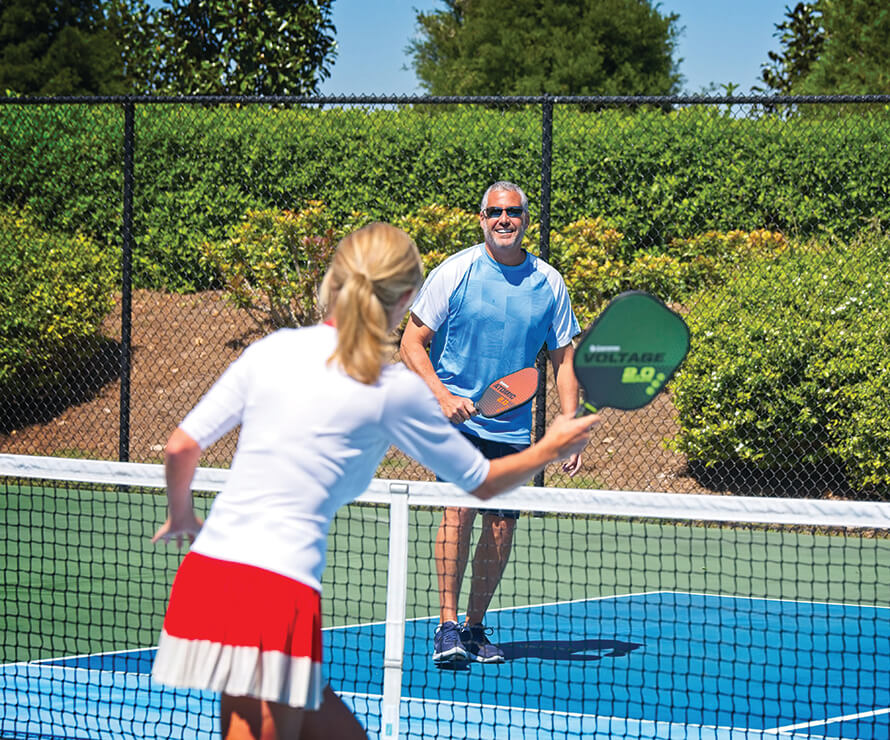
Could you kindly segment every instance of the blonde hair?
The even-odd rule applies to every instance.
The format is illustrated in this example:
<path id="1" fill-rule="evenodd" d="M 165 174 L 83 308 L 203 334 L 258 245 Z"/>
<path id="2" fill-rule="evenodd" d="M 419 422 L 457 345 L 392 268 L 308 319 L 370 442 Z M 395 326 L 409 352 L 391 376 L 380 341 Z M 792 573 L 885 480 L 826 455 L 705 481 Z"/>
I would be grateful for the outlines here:
<path id="1" fill-rule="evenodd" d="M 338 331 L 338 346 L 328 361 L 339 363 L 347 374 L 365 384 L 375 383 L 395 344 L 390 331 L 392 311 L 400 299 L 419 288 L 423 277 L 423 266 L 416 244 L 407 233 L 386 223 L 375 222 L 345 236 L 339 243 L 331 264 L 322 282 L 319 293 L 320 303 L 328 315 L 334 318 Z"/>

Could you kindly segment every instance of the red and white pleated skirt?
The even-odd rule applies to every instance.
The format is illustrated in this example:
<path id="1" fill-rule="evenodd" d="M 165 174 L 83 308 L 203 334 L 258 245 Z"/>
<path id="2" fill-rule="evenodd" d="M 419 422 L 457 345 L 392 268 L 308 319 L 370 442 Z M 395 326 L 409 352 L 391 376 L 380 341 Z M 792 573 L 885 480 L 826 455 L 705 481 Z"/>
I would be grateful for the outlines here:
<path id="1" fill-rule="evenodd" d="M 184 559 L 175 577 L 152 672 L 155 681 L 175 687 L 206 689 L 234 696 L 246 696 L 313 710 L 320 708 L 323 690 L 320 594 L 312 588 L 285 576 L 257 567 L 212 558 L 190 551 Z"/>

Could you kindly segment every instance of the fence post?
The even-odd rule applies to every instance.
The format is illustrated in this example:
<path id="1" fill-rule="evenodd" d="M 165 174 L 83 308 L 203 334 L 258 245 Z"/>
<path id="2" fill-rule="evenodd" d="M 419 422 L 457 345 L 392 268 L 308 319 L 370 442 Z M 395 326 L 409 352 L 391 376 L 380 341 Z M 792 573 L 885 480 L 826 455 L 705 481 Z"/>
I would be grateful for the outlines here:
<path id="1" fill-rule="evenodd" d="M 122 246 L 121 269 L 121 336 L 120 359 L 120 405 L 119 428 L 119 460 L 123 462 L 129 461 L 130 423 L 130 400 L 132 309 L 132 245 L 134 128 L 134 103 L 128 99 L 124 104 L 125 119 L 124 125 L 123 199 Z"/>
<path id="2" fill-rule="evenodd" d="M 553 101 L 551 96 L 546 96 L 542 104 L 542 147 L 541 164 L 540 231 L 539 252 L 543 260 L 549 261 L 549 245 L 551 194 L 552 126 L 553 122 Z M 536 394 L 535 417 L 535 440 L 539 440 L 546 431 L 547 396 L 547 353 L 541 350 L 536 362 L 539 373 L 539 383 Z M 534 476 L 534 486 L 544 486 L 544 472 L 541 471 Z"/>

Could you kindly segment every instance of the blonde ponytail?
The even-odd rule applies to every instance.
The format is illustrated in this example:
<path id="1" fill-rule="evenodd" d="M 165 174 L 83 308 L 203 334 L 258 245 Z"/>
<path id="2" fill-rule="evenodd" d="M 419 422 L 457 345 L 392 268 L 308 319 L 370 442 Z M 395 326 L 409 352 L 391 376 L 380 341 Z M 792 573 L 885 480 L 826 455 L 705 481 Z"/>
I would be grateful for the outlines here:
<path id="1" fill-rule="evenodd" d="M 394 343 L 389 330 L 392 311 L 405 293 L 418 289 L 423 277 L 422 263 L 415 243 L 405 232 L 388 224 L 376 222 L 368 225 L 348 235 L 340 242 L 320 290 L 320 301 L 328 314 L 334 318 L 338 329 L 338 346 L 328 361 L 339 363 L 346 373 L 360 382 L 368 384 L 375 382 L 393 349 Z"/>

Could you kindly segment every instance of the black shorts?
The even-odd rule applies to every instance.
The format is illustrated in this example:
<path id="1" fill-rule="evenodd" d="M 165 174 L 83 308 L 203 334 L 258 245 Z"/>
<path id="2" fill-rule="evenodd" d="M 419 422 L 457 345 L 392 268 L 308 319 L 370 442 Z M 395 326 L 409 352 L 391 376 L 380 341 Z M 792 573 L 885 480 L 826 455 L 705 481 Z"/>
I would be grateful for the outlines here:
<path id="1" fill-rule="evenodd" d="M 485 439 L 464 432 L 460 432 L 464 437 L 489 459 L 495 459 L 507 456 L 527 449 L 530 446 L 526 444 L 515 444 Z M 479 508 L 479 512 L 505 518 L 518 519 L 520 514 L 518 510 Z"/>

